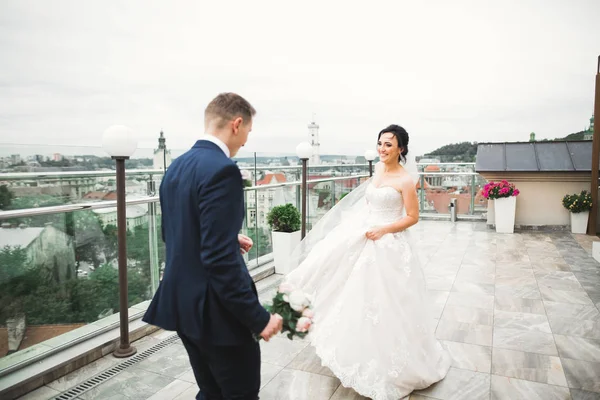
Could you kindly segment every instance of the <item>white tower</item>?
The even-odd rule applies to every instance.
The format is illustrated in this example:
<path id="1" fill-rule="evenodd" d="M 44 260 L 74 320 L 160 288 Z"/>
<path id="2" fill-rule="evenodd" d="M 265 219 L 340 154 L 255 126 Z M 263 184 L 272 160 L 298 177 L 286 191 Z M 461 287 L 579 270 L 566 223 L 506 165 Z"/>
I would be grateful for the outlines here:
<path id="1" fill-rule="evenodd" d="M 159 169 L 166 170 L 170 165 L 172 161 L 171 154 L 170 150 L 167 150 L 166 145 L 166 140 L 163 132 L 161 129 L 160 135 L 158 140 L 159 146 L 154 150 L 153 169 Z"/>
<path id="2" fill-rule="evenodd" d="M 313 150 L 313 154 L 310 161 L 310 165 L 320 165 L 320 153 L 319 146 L 320 148 L 319 137 L 319 125 L 315 122 L 315 118 L 313 114 L 313 121 L 308 125 L 310 140 Z"/>

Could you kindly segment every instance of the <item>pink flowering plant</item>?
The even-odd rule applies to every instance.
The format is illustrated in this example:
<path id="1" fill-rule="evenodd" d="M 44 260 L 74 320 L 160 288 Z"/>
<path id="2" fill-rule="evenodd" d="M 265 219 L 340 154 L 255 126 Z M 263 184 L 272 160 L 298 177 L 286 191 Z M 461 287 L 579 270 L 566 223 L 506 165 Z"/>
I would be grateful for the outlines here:
<path id="1" fill-rule="evenodd" d="M 310 297 L 289 283 L 283 283 L 279 286 L 277 294 L 273 297 L 272 304 L 264 307 L 272 314 L 279 314 L 283 320 L 283 324 L 282 333 L 288 332 L 287 336 L 291 341 L 295 337 L 304 338 L 309 332 L 313 324 L 314 313 L 312 309 L 312 302 Z"/>
<path id="2" fill-rule="evenodd" d="M 491 181 L 485 185 L 482 191 L 482 195 L 486 198 L 491 200 L 501 198 L 505 198 L 513 196 L 518 196 L 520 192 L 515 186 L 515 185 L 505 180 L 500 181 L 502 182 L 495 182 Z"/>
<path id="3" fill-rule="evenodd" d="M 578 194 L 564 195 L 562 202 L 563 206 L 568 210 L 573 213 L 579 213 L 591 210 L 592 206 L 592 200 L 591 193 L 585 190 Z"/>

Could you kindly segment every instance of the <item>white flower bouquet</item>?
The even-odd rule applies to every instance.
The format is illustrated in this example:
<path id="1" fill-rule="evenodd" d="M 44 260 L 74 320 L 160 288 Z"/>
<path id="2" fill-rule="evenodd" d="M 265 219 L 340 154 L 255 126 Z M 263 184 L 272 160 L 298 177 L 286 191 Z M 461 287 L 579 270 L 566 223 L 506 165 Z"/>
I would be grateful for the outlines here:
<path id="1" fill-rule="evenodd" d="M 291 341 L 295 337 L 304 338 L 309 332 L 313 324 L 314 313 L 312 309 L 311 297 L 287 283 L 282 283 L 279 287 L 277 293 L 272 300 L 272 304 L 264 307 L 272 314 L 279 314 L 283 320 L 283 324 L 282 333 L 288 332 L 287 336 Z"/>

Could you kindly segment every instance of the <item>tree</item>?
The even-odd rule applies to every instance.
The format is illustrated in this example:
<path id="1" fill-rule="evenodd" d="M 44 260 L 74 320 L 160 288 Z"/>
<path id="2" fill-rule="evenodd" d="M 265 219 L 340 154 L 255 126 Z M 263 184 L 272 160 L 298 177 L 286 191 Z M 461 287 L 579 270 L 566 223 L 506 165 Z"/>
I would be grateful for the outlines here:
<path id="1" fill-rule="evenodd" d="M 75 246 L 76 258 L 78 262 L 83 261 L 90 263 L 96 268 L 100 265 L 101 259 L 101 254 L 103 253 L 104 233 L 102 229 L 102 224 L 98 216 L 93 211 L 79 211 L 66 214 L 66 233 L 74 238 Z"/>
<path id="2" fill-rule="evenodd" d="M 0 250 L 0 285 L 5 284 L 24 273 L 27 269 L 28 263 L 26 249 L 17 246 L 17 247 L 6 246 Z"/>
<path id="3" fill-rule="evenodd" d="M 128 258 L 134 260 L 138 263 L 140 271 L 143 275 L 149 278 L 150 276 L 150 255 L 149 232 L 149 227 L 146 225 L 136 226 L 133 233 L 128 236 L 127 243 Z M 159 265 L 166 260 L 165 252 L 165 248 L 159 241 L 158 246 L 158 261 Z M 160 238 L 160 222 L 156 228 Z"/>
<path id="4" fill-rule="evenodd" d="M 14 198 L 14 193 L 10 191 L 7 185 L 0 185 L 0 210 L 4 210 L 9 208 Z"/>
<path id="5" fill-rule="evenodd" d="M 4 248 L 0 253 L 0 324 L 4 324 L 6 319 L 21 314 L 25 315 L 27 324 L 34 325 L 66 323 L 88 323 L 96 321 L 101 315 L 116 312 L 119 307 L 119 293 L 118 270 L 109 264 L 102 265 L 90 274 L 88 279 L 75 277 L 65 282 L 59 282 L 44 270 L 42 266 L 30 266 L 24 248 Z M 150 281 L 136 269 L 128 269 L 128 279 L 129 307 L 150 298 Z"/>
<path id="6" fill-rule="evenodd" d="M 108 261 L 116 259 L 118 250 L 118 244 L 117 237 L 118 231 L 116 225 L 109 224 L 103 227 L 102 230 L 104 235 L 103 242 L 103 250 L 106 260 Z"/>
<path id="7" fill-rule="evenodd" d="M 426 156 L 435 156 L 440 158 L 442 162 L 474 162 L 477 152 L 477 142 L 462 142 L 458 143 L 446 145 L 439 148 L 430 153 L 426 154 Z"/>

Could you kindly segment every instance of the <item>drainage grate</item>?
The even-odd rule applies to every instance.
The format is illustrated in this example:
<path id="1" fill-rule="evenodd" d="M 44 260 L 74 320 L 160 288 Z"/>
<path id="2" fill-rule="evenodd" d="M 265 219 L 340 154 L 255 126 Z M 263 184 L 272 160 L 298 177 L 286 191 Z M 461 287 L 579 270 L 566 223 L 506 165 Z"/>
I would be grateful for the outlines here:
<path id="1" fill-rule="evenodd" d="M 137 354 L 113 367 L 106 370 L 94 377 L 72 388 L 56 397 L 55 400 L 69 400 L 74 399 L 86 392 L 103 383 L 129 367 L 143 360 L 180 340 L 177 334 L 173 334 L 161 342 L 142 352 Z"/>

